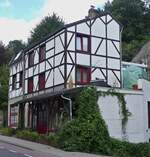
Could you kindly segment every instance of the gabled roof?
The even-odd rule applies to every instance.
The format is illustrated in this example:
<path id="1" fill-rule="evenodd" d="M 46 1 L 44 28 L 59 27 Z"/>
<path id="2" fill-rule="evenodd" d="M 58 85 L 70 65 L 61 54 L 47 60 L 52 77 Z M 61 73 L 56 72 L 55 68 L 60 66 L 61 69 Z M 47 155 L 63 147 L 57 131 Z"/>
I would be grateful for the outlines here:
<path id="1" fill-rule="evenodd" d="M 22 50 L 22 53 L 29 51 L 31 49 L 37 45 L 38 45 L 51 37 L 58 33 L 64 29 L 71 27 L 75 25 L 80 24 L 84 22 L 86 22 L 90 20 L 93 20 L 99 17 L 106 16 L 104 15 L 109 15 L 119 24 L 121 29 L 119 30 L 121 31 L 123 27 L 123 25 L 115 18 L 108 12 L 104 12 L 92 18 L 88 17 L 85 18 L 81 20 L 71 23 L 64 25 L 64 26 L 53 33 L 50 33 L 37 42 L 34 43 L 28 46 Z M 10 65 L 15 63 L 14 62 L 15 57 L 13 57 L 10 63 Z"/>

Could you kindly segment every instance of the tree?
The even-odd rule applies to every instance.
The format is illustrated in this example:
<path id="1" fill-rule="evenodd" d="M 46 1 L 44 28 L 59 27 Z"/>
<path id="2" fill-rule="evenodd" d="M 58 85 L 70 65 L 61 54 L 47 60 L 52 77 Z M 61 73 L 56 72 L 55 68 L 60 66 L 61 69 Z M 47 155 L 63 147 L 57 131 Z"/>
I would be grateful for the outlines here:
<path id="1" fill-rule="evenodd" d="M 7 46 L 6 49 L 6 54 L 7 64 L 9 62 L 12 57 L 13 56 L 23 49 L 25 48 L 26 44 L 22 42 L 24 41 L 20 40 L 12 40 L 14 41 L 10 41 Z"/>
<path id="2" fill-rule="evenodd" d="M 1 41 L 0 43 L 0 65 L 7 63 L 6 62 L 5 58 L 6 60 L 6 52 L 5 54 L 6 50 L 4 45 Z"/>
<path id="3" fill-rule="evenodd" d="M 33 30 L 32 32 L 31 30 L 31 36 L 28 40 L 28 44 L 30 44 L 38 41 L 42 38 L 49 34 L 50 33 L 52 33 L 64 26 L 64 23 L 62 19 L 54 13 L 52 14 L 54 15 L 48 16 L 47 16 L 43 19 L 42 20 Z"/>
<path id="4" fill-rule="evenodd" d="M 3 75 L 0 75 L 0 110 L 4 111 L 3 112 L 3 125 L 6 126 L 7 116 L 8 99 L 8 85 L 9 75 L 9 71 L 8 66 L 3 64 L 3 65 L 0 66 L 0 73 Z"/>

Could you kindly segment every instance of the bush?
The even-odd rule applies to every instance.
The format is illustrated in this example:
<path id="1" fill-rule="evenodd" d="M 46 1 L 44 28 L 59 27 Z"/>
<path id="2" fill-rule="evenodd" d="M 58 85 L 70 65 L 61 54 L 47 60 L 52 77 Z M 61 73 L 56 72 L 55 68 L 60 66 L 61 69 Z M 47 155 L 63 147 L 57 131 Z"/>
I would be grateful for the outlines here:
<path id="1" fill-rule="evenodd" d="M 60 130 L 58 134 L 59 136 L 59 143 L 60 147 L 66 150 L 71 151 L 79 151 L 90 152 L 106 154 L 110 154 L 110 149 L 109 151 L 110 145 L 110 140 L 108 131 L 104 121 L 99 111 L 99 108 L 97 103 L 97 99 L 98 97 L 96 89 L 93 87 L 88 87 L 81 92 L 75 101 L 77 113 L 76 112 L 77 118 L 63 126 Z"/>
<path id="2" fill-rule="evenodd" d="M 11 128 L 0 128 L 0 132 L 2 135 L 11 136 L 15 134 L 15 130 Z"/>
<path id="3" fill-rule="evenodd" d="M 27 130 L 23 130 L 21 131 L 17 131 L 16 136 L 17 137 L 19 138 L 28 140 L 38 142 L 39 138 L 39 134 L 36 132 L 31 131 Z"/>

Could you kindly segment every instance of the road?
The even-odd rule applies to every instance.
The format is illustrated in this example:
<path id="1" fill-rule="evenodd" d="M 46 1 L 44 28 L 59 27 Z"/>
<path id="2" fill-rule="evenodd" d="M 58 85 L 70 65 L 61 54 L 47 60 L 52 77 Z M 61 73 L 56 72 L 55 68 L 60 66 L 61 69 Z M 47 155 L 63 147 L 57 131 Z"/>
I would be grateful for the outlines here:
<path id="1" fill-rule="evenodd" d="M 31 149 L 25 148 L 10 144 L 3 142 L 0 141 L 0 157 L 59 157 L 61 156 L 52 155 L 54 154 L 44 153 L 39 151 L 35 151 Z"/>

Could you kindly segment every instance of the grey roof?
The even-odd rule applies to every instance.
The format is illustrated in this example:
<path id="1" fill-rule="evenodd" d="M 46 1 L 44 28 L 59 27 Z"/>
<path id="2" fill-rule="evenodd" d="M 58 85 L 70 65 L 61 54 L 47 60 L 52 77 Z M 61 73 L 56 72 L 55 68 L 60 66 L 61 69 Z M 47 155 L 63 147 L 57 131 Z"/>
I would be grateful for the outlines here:
<path id="1" fill-rule="evenodd" d="M 132 62 L 139 63 L 144 63 L 148 65 L 149 68 L 150 66 L 150 41 L 148 42 L 143 46 L 139 52 L 132 60 Z"/>

